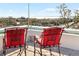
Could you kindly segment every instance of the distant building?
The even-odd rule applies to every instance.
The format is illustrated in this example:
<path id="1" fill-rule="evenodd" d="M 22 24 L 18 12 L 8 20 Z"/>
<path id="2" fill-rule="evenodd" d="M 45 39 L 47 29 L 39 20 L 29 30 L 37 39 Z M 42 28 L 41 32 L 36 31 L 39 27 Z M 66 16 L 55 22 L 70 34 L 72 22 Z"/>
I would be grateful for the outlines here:
<path id="1" fill-rule="evenodd" d="M 12 25 L 16 26 L 21 24 L 20 23 L 19 20 L 15 19 L 12 19 L 12 21 L 11 19 Z"/>
<path id="2" fill-rule="evenodd" d="M 16 25 L 20 25 L 20 24 L 19 20 L 16 20 Z"/>

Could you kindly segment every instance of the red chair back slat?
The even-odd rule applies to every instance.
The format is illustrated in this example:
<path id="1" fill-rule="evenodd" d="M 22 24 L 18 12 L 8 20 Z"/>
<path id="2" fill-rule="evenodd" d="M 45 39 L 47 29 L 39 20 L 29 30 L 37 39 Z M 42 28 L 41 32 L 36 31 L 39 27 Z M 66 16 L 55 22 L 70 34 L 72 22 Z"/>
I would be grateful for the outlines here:
<path id="1" fill-rule="evenodd" d="M 19 45 L 24 46 L 25 41 L 24 43 L 25 37 L 26 34 L 27 36 L 27 29 L 25 28 L 8 28 L 10 29 L 5 29 L 5 37 L 6 47 L 17 46 L 21 46 Z"/>
<path id="2" fill-rule="evenodd" d="M 55 46 L 53 45 L 58 45 L 60 41 L 60 38 L 62 34 L 63 30 L 62 28 L 55 27 L 53 28 L 48 28 L 43 30 L 45 31 L 41 34 L 43 35 L 41 40 L 41 44 L 45 46 L 53 46 L 51 45 Z"/>

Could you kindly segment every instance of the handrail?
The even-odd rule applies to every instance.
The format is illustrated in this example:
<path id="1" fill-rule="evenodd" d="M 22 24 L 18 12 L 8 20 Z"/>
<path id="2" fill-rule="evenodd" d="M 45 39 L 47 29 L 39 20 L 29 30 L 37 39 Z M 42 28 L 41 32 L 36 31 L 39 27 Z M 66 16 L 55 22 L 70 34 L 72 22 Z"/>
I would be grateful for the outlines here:
<path id="1" fill-rule="evenodd" d="M 27 27 L 29 29 L 34 30 L 42 30 L 44 28 L 49 28 L 47 27 L 39 26 L 35 26 L 29 25 L 29 28 L 28 27 L 28 25 L 24 25 L 20 26 L 14 26 L 2 28 L 0 28 L 0 34 L 2 34 L 3 33 L 5 28 L 18 27 Z M 79 32 L 79 29 L 74 29 L 68 28 L 64 28 L 64 33 L 77 34 L 78 36 Z"/>

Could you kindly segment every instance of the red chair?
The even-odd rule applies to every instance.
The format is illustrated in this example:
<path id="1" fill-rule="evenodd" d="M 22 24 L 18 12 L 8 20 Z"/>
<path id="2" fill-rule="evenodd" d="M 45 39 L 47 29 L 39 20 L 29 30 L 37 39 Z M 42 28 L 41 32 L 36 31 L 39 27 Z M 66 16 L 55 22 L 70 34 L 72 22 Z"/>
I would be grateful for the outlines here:
<path id="1" fill-rule="evenodd" d="M 25 51 L 24 49 L 25 53 L 26 56 L 26 40 L 27 32 L 27 28 L 21 28 L 17 27 L 19 28 L 7 28 L 5 29 L 5 33 L 3 41 L 3 54 L 6 55 L 6 49 L 15 47 L 19 47 L 20 49 L 19 54 L 17 55 L 21 55 L 22 49 L 20 48 L 24 47 Z"/>
<path id="2" fill-rule="evenodd" d="M 39 38 L 38 39 L 35 35 L 34 37 L 34 41 L 35 39 L 34 44 L 34 55 L 36 55 L 36 50 L 35 46 L 37 42 L 40 48 L 40 54 L 42 57 L 42 49 L 48 47 L 50 48 L 50 55 L 52 55 L 51 51 L 51 47 L 53 47 L 57 46 L 58 48 L 59 54 L 60 56 L 60 40 L 63 30 L 63 28 L 55 27 L 54 28 L 50 28 L 44 29 L 44 30 Z"/>

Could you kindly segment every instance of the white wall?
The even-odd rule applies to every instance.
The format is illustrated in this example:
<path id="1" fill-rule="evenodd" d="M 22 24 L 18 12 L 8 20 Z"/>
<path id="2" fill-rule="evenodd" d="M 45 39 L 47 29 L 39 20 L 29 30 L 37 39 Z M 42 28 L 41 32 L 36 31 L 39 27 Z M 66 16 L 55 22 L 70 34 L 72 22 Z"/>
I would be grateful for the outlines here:
<path id="1" fill-rule="evenodd" d="M 0 51 L 4 50 L 3 49 L 3 35 L 0 35 Z"/>
<path id="2" fill-rule="evenodd" d="M 73 34 L 63 33 L 62 38 L 61 36 L 61 40 L 60 43 L 61 41 L 61 46 L 64 47 L 72 49 L 79 50 L 79 35 Z"/>

